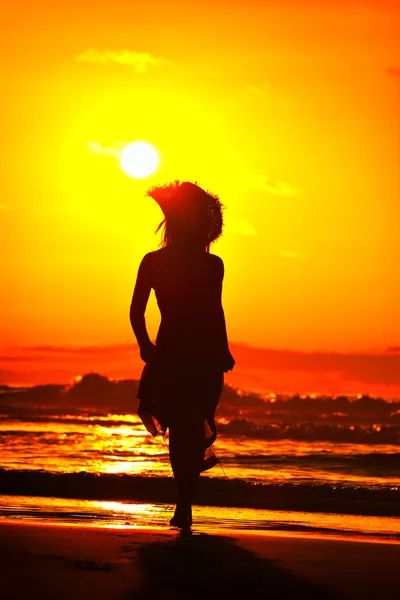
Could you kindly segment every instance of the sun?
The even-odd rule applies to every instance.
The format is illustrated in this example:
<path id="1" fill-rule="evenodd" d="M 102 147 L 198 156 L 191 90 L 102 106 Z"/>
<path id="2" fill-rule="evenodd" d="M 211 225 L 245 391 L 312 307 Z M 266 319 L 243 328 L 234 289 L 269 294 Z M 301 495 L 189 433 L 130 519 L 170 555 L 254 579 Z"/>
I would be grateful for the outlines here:
<path id="1" fill-rule="evenodd" d="M 153 146 L 146 142 L 142 141 L 136 141 L 126 146 L 123 150 L 120 157 L 121 166 L 125 173 L 131 177 L 141 179 L 149 176 L 156 170 L 159 161 L 157 152 Z"/>

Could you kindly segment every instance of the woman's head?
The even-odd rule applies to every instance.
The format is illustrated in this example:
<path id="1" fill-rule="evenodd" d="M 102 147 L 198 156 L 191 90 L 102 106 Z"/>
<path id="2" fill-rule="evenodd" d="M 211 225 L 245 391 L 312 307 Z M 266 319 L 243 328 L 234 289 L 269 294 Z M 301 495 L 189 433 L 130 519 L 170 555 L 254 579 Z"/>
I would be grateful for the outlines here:
<path id="1" fill-rule="evenodd" d="M 164 227 L 162 245 L 165 246 L 171 243 L 206 248 L 221 235 L 223 226 L 222 205 L 218 197 L 204 190 L 194 183 L 174 181 L 176 182 L 151 188 L 146 194 L 156 200 L 163 212 L 165 217 L 157 229 Z"/>

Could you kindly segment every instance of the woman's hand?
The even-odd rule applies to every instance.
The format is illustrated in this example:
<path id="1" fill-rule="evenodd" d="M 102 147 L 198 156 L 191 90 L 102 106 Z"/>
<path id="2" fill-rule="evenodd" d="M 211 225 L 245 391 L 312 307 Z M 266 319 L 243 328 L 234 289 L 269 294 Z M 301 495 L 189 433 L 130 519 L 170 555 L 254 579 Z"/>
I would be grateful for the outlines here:
<path id="1" fill-rule="evenodd" d="M 151 343 L 145 345 L 140 348 L 140 356 L 142 360 L 146 363 L 149 363 L 154 361 L 156 354 L 156 348 L 155 344 Z"/>

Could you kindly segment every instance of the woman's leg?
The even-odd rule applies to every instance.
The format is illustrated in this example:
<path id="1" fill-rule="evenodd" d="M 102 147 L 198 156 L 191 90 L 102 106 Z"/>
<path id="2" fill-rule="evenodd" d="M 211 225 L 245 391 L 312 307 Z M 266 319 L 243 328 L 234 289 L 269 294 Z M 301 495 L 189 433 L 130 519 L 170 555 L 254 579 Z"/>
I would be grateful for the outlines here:
<path id="1" fill-rule="evenodd" d="M 180 415 L 170 423 L 169 448 L 171 465 L 177 485 L 178 491 L 178 500 L 174 519 L 179 527 L 180 520 L 185 527 L 191 524 L 191 508 L 195 487 L 202 468 L 204 457 L 204 418 L 193 415 Z"/>
<path id="2" fill-rule="evenodd" d="M 204 463 L 205 443 L 205 415 L 213 414 L 223 387 L 223 374 L 218 370 L 206 368 L 206 369 L 196 366 L 193 372 L 189 370 L 184 372 L 180 381 L 180 389 L 170 419 L 169 451 L 171 464 L 178 490 L 178 502 L 173 521 L 179 521 L 182 515 L 190 515 L 183 521 L 191 521 L 191 507 L 196 484 Z M 186 397 L 189 392 L 190 398 Z"/>

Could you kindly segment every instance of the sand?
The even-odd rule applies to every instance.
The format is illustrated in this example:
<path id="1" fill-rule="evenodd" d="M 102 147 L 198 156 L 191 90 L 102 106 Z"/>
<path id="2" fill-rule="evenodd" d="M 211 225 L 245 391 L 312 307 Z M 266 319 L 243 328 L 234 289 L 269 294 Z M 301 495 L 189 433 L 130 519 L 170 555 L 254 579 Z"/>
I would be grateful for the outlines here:
<path id="1" fill-rule="evenodd" d="M 242 597 L 292 599 L 306 598 L 341 599 L 397 599 L 400 595 L 400 543 L 324 538 L 290 534 L 205 531 L 182 535 L 171 529 L 102 528 L 3 522 L 0 526 L 0 596 L 2 600 L 33 598 L 71 600 L 180 599 L 232 600 Z"/>

